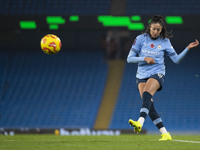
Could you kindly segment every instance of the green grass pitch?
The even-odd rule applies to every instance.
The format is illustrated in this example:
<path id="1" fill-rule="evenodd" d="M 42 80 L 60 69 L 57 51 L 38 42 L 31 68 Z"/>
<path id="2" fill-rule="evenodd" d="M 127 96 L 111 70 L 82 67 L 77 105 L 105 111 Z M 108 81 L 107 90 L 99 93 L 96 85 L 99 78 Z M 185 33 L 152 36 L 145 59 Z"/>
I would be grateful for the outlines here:
<path id="1" fill-rule="evenodd" d="M 160 135 L 136 135 L 131 135 L 109 136 L 67 136 L 45 135 L 26 135 L 4 136 L 0 136 L 0 149 L 3 150 L 152 150 L 158 149 L 167 150 L 185 150 L 192 149 L 196 150 L 200 148 L 200 135 L 173 135 L 173 141 L 159 142 Z"/>

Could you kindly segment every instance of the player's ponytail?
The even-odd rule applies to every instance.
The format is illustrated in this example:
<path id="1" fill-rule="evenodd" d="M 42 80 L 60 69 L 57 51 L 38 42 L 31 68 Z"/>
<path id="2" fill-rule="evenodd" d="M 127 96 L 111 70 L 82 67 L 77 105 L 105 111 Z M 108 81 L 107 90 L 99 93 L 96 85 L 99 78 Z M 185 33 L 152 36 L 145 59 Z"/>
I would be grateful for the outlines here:
<path id="1" fill-rule="evenodd" d="M 151 20 L 151 22 L 159 22 L 159 21 L 163 23 L 164 25 L 164 20 L 163 22 L 164 18 L 162 16 L 158 15 L 154 15 Z"/>
<path id="2" fill-rule="evenodd" d="M 160 37 L 164 39 L 165 38 L 171 38 L 172 37 L 172 33 L 167 31 L 165 23 L 163 16 L 159 15 L 154 15 L 151 20 L 145 31 L 145 33 L 146 33 L 150 34 L 150 30 L 151 24 L 156 23 L 158 23 L 163 27 L 161 33 L 160 32 Z"/>

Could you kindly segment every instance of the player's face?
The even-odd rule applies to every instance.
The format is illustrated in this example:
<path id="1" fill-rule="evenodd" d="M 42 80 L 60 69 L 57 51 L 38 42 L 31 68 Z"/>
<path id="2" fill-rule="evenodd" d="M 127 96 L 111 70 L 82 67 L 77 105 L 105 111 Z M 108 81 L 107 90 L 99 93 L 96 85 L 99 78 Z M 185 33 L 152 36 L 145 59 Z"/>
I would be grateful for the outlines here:
<path id="1" fill-rule="evenodd" d="M 160 34 L 162 30 L 162 26 L 158 23 L 152 23 L 150 27 L 150 34 L 152 38 L 157 38 Z"/>

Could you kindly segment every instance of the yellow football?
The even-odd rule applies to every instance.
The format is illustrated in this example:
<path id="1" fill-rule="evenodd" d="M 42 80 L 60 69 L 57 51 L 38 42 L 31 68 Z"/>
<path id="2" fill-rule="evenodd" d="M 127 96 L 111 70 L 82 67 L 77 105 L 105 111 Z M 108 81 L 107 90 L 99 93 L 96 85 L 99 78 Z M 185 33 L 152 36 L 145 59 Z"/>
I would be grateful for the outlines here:
<path id="1" fill-rule="evenodd" d="M 41 39 L 41 49 L 42 49 L 44 53 L 49 54 L 55 54 L 60 51 L 62 43 L 61 45 L 61 41 L 59 37 L 55 35 L 51 34 L 49 34 L 45 36 Z"/>

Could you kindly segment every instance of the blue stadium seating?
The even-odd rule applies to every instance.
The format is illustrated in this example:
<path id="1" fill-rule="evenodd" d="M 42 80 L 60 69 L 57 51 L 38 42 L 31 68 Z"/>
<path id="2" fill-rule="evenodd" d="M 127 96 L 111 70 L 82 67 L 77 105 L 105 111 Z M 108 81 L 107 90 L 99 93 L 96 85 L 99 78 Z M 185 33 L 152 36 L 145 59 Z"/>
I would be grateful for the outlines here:
<path id="1" fill-rule="evenodd" d="M 101 52 L 87 52 L 66 52 L 52 56 L 41 53 L 8 53 L 1 53 L 0 58 L 1 70 L 0 78 L 2 79 L 0 82 L 0 127 L 7 128 L 58 128 L 62 127 L 67 128 L 79 128 L 84 127 L 93 128 L 101 101 L 102 96 L 106 80 L 108 66 L 104 61 Z M 200 131 L 200 120 L 199 116 L 200 112 L 199 105 L 200 105 L 199 96 L 200 75 L 199 68 L 199 52 L 194 50 L 178 65 L 174 64 L 170 59 L 166 58 L 166 75 L 163 90 L 154 96 L 155 106 L 163 120 L 164 124 L 170 132 L 187 131 Z M 118 98 L 109 129 L 131 129 L 127 122 L 129 118 L 137 119 L 139 115 L 139 111 L 142 103 L 135 82 L 136 64 L 126 64 L 123 78 Z M 157 132 L 157 130 L 148 116 L 143 128 L 151 132 Z"/>
<path id="2" fill-rule="evenodd" d="M 131 0 L 127 0 L 126 9 L 126 15 L 138 15 L 136 14 L 143 15 L 153 15 L 157 14 L 166 15 L 189 15 L 187 14 L 191 15 L 200 14 L 200 1 L 194 0 L 189 0 L 191 1 L 185 0 L 168 0 L 164 1 L 156 0 L 147 0 L 149 1 L 143 0 L 139 0 L 135 1 Z"/>
<path id="3" fill-rule="evenodd" d="M 111 0 L 55 0 L 2 0 L 0 7 L 0 14 L 5 15 L 109 15 L 109 11 L 111 7 Z M 164 1 L 156 0 L 147 0 L 149 1 L 143 0 L 127 0 L 125 14 L 123 15 L 152 15 L 156 14 L 169 15 L 186 15 L 190 14 L 195 15 L 200 14 L 200 1 L 196 0 L 175 0 L 177 1 L 171 0 Z"/>
<path id="4" fill-rule="evenodd" d="M 174 64 L 170 59 L 166 58 L 166 69 L 167 71 L 163 90 L 161 92 L 157 92 L 154 98 L 156 108 L 163 120 L 164 125 L 166 126 L 168 130 L 173 132 L 190 131 L 200 131 L 200 125 L 199 127 L 200 120 L 199 116 L 200 112 L 199 105 L 200 107 L 199 93 L 200 77 L 199 66 L 200 62 L 198 56 L 200 52 L 193 51 L 178 65 Z M 135 64 L 127 64 L 125 70 L 120 92 L 112 120 L 109 129 L 131 129 L 128 124 L 129 118 L 138 119 L 139 115 L 139 111 L 142 104 L 135 82 L 135 76 L 137 65 Z M 148 116 L 143 128 L 146 129 L 150 132 L 154 132 L 158 130 L 153 124 Z"/>
<path id="5" fill-rule="evenodd" d="M 91 128 L 93 127 L 101 100 L 107 75 L 107 64 L 104 62 L 103 57 L 100 52 L 80 52 L 72 53 L 74 52 L 59 53 L 53 56 L 40 53 L 33 53 L 5 54 L 0 55 L 1 71 L 1 80 L 0 111 L 0 127 L 7 128 L 60 128 L 58 127 L 75 128 L 86 127 Z"/>
<path id="6" fill-rule="evenodd" d="M 109 13 L 110 6 L 111 0 L 100 0 L 102 1 L 96 0 L 46 0 L 22 0 L 14 1 L 16 0 L 7 1 L 9 0 L 4 0 L 0 6 L 0 14 L 7 15 L 57 15 L 94 15 L 101 14 L 108 15 Z"/>

